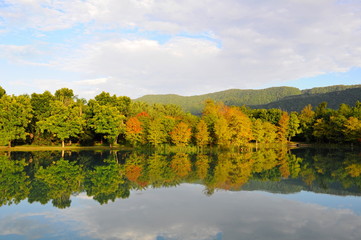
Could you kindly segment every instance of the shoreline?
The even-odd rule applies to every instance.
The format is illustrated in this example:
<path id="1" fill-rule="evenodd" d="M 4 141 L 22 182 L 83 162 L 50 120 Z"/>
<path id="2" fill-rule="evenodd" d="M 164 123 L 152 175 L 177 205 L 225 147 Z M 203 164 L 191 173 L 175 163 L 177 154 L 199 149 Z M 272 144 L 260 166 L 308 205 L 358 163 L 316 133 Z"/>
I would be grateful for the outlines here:
<path id="1" fill-rule="evenodd" d="M 65 151 L 72 150 L 76 151 L 77 150 L 81 151 L 86 150 L 130 150 L 134 149 L 132 147 L 118 146 L 112 146 L 114 147 L 106 146 L 68 146 L 64 147 L 58 146 L 16 146 L 12 147 L 4 146 L 0 146 L 0 151 Z"/>
<path id="2" fill-rule="evenodd" d="M 16 146 L 12 147 L 4 146 L 0 146 L 0 152 L 22 151 L 83 151 L 90 150 L 97 151 L 95 150 L 108 151 L 113 151 L 111 150 L 120 151 L 130 151 L 135 149 L 134 147 L 126 146 L 119 145 L 110 147 L 111 146 L 64 146 L 66 147 L 58 146 L 38 146 L 25 145 L 21 146 Z M 341 149 L 349 148 L 353 148 L 357 149 L 361 148 L 360 144 L 340 144 L 330 143 L 330 144 L 295 142 L 290 142 L 290 143 L 282 145 L 290 149 L 311 148 L 343 148 Z M 276 144 L 260 144 L 256 145 L 251 143 L 248 147 L 255 148 L 255 149 L 260 148 L 278 148 L 283 146 Z"/>

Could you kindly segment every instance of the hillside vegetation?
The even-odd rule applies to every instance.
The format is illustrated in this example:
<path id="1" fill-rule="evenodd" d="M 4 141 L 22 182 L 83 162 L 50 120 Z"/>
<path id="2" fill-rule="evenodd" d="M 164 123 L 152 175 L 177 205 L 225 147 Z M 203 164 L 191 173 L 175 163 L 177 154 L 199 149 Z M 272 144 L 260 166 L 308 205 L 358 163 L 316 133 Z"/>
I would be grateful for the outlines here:
<path id="1" fill-rule="evenodd" d="M 189 111 L 193 114 L 200 114 L 200 113 L 204 106 L 204 101 L 208 99 L 222 102 L 227 105 L 241 106 L 244 105 L 258 105 L 267 104 L 281 99 L 285 97 L 290 96 L 302 94 L 301 90 L 297 88 L 289 87 L 274 87 L 260 90 L 247 90 L 233 89 L 212 93 L 202 95 L 192 96 L 182 96 L 173 94 L 161 95 L 147 95 L 134 100 L 136 101 L 140 101 L 152 104 L 154 103 L 169 104 L 175 104 L 181 106 L 185 111 Z"/>
<path id="2" fill-rule="evenodd" d="M 323 102 L 327 102 L 328 104 L 327 106 L 332 109 L 337 109 L 342 103 L 353 106 L 355 102 L 361 99 L 361 87 L 357 88 L 353 88 L 342 90 L 323 93 L 317 94 L 310 94 L 306 93 L 299 95 L 286 97 L 277 101 L 272 102 L 264 105 L 250 106 L 253 108 L 266 108 L 264 109 L 278 108 L 287 111 L 299 111 L 303 109 L 306 105 L 310 104 L 313 106 L 317 106 Z"/>
<path id="3" fill-rule="evenodd" d="M 161 95 L 147 95 L 134 100 L 151 104 L 155 103 L 168 104 L 175 104 L 181 106 L 183 110 L 190 112 L 193 114 L 200 114 L 204 106 L 204 100 L 211 99 L 215 101 L 220 101 L 227 105 L 241 106 L 246 105 L 255 108 L 264 108 L 268 109 L 273 108 L 279 108 L 288 111 L 298 111 L 308 104 L 315 106 L 324 101 L 328 102 L 328 107 L 335 109 L 342 103 L 354 105 L 357 100 L 360 100 L 361 92 L 361 85 L 334 85 L 336 86 L 321 87 L 303 90 L 292 87 L 275 87 L 258 90 L 247 90 L 233 89 L 212 93 L 202 95 L 190 96 L 182 96 L 173 94 Z"/>

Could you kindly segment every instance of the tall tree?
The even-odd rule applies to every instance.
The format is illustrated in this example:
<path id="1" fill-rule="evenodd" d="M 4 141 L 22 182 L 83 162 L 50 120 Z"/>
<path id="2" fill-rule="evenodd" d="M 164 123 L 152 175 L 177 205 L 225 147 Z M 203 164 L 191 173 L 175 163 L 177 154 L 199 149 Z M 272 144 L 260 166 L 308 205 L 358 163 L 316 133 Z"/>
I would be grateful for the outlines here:
<path id="1" fill-rule="evenodd" d="M 126 140 L 130 142 L 134 146 L 141 142 L 143 133 L 143 129 L 141 125 L 142 125 L 138 118 L 136 117 L 130 117 L 126 122 L 126 128 L 125 132 Z"/>
<path id="2" fill-rule="evenodd" d="M 57 90 L 54 95 L 56 100 L 60 101 L 65 104 L 69 104 L 73 102 L 75 98 L 75 96 L 72 89 L 66 88 L 62 88 L 58 90 Z"/>
<path id="3" fill-rule="evenodd" d="M 278 141 L 282 143 L 286 143 L 288 138 L 287 139 L 288 135 L 289 121 L 290 118 L 287 112 L 283 112 L 279 121 L 278 120 L 277 135 Z"/>
<path id="4" fill-rule="evenodd" d="M 56 137 L 62 141 L 62 147 L 65 147 L 65 140 L 72 137 L 76 137 L 83 131 L 83 127 L 85 123 L 84 117 L 80 114 L 79 106 L 74 103 L 65 103 L 61 101 L 55 100 L 51 105 L 51 115 L 43 120 L 38 122 L 38 124 L 42 132 L 47 131 L 51 133 Z"/>
<path id="5" fill-rule="evenodd" d="M 206 122 L 202 119 L 198 122 L 198 123 L 196 127 L 195 140 L 196 138 L 196 144 L 201 147 L 206 145 L 208 144 L 210 139 L 208 129 Z"/>
<path id="6" fill-rule="evenodd" d="M 300 133 L 301 133 L 300 124 L 300 120 L 299 120 L 297 112 L 291 112 L 289 116 L 288 132 L 287 137 L 288 137 L 288 141 L 291 141 L 291 138 L 295 136 Z"/>
<path id="7" fill-rule="evenodd" d="M 312 140 L 313 126 L 313 125 L 315 121 L 315 113 L 312 109 L 312 106 L 309 104 L 302 109 L 300 115 L 299 114 L 300 126 L 301 130 L 306 141 L 310 141 Z"/>
<path id="8" fill-rule="evenodd" d="M 156 146 L 162 143 L 166 142 L 167 137 L 167 133 L 165 132 L 164 127 L 160 118 L 157 118 L 149 122 L 149 124 L 147 128 L 147 133 L 146 137 L 148 142 L 154 146 Z"/>
<path id="9" fill-rule="evenodd" d="M 170 135 L 173 143 L 177 146 L 184 146 L 188 145 L 189 142 L 192 134 L 191 132 L 191 128 L 185 123 L 183 122 L 179 122 L 174 128 L 172 132 L 170 132 Z"/>
<path id="10" fill-rule="evenodd" d="M 26 129 L 31 121 L 32 117 L 32 110 L 29 96 L 11 96 L 5 95 L 0 98 L 0 144 L 3 145 L 7 144 L 10 148 L 12 140 L 21 139 L 25 139 L 27 135 Z"/>
<path id="11" fill-rule="evenodd" d="M 227 120 L 223 117 L 219 117 L 221 118 L 217 119 L 214 125 L 214 130 L 216 139 L 216 143 L 221 146 L 227 146 L 230 144 L 231 134 L 232 134 L 229 129 Z"/>
<path id="12" fill-rule="evenodd" d="M 128 115 L 130 111 L 131 100 L 130 98 L 125 96 L 121 96 L 117 97 L 116 95 L 111 96 L 109 93 L 103 91 L 103 92 L 96 96 L 95 95 L 95 100 L 97 101 L 99 105 L 109 105 L 114 107 L 123 115 L 128 116 Z"/>
<path id="13" fill-rule="evenodd" d="M 361 142 L 361 120 L 355 117 L 351 117 L 349 118 L 348 118 L 345 124 L 345 128 L 344 131 L 346 139 L 350 141 L 357 141 Z"/>
<path id="14" fill-rule="evenodd" d="M 110 147 L 117 142 L 118 138 L 120 134 L 125 132 L 125 126 L 124 122 L 126 117 L 120 113 L 116 107 L 109 105 L 101 105 L 96 102 L 93 102 L 92 107 L 92 116 L 88 119 L 88 123 L 91 128 L 94 129 L 95 133 L 100 134 L 106 139 L 108 139 Z"/>
<path id="15" fill-rule="evenodd" d="M 229 107 L 231 108 L 226 108 L 225 111 L 224 115 L 227 120 L 230 133 L 230 143 L 236 146 L 239 146 L 247 144 L 252 138 L 252 123 L 248 116 L 246 115 L 236 107 Z"/>
<path id="16" fill-rule="evenodd" d="M 5 89 L 3 89 L 0 85 L 0 98 L 5 95 L 6 95 L 6 93 Z"/>

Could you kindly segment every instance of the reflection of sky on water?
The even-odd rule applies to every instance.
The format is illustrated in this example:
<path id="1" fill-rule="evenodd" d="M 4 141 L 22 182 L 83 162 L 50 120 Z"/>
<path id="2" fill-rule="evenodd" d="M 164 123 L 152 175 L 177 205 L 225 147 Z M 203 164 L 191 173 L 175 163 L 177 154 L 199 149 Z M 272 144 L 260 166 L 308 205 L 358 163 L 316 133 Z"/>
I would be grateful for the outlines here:
<path id="1" fill-rule="evenodd" d="M 331 196 L 306 192 L 291 195 L 273 194 L 258 191 L 250 192 L 246 191 L 234 192 L 219 191 L 209 198 L 202 193 L 203 186 L 199 185 L 184 184 L 176 188 L 150 189 L 140 192 L 133 191 L 129 199 L 120 199 L 105 205 L 101 205 L 82 194 L 72 199 L 72 208 L 61 210 L 54 208 L 50 204 L 43 206 L 36 204 L 29 205 L 25 202 L 16 205 L 0 207 L 0 239 L 100 239 L 173 240 L 184 239 L 189 240 L 256 239 L 359 239 L 361 232 L 361 216 L 356 215 L 347 205 L 345 209 L 333 208 L 338 199 L 343 204 L 350 203 L 357 213 L 360 206 L 360 198 Z"/>
<path id="2" fill-rule="evenodd" d="M 305 203 L 311 203 L 320 205 L 331 208 L 342 209 L 350 209 L 358 215 L 361 215 L 361 198 L 356 196 L 342 196 L 323 194 L 305 191 L 301 191 L 301 192 L 293 194 L 277 194 L 267 193 L 261 192 L 264 194 L 268 194 L 271 196 L 277 196 L 286 199 L 294 200 L 299 201 Z"/>

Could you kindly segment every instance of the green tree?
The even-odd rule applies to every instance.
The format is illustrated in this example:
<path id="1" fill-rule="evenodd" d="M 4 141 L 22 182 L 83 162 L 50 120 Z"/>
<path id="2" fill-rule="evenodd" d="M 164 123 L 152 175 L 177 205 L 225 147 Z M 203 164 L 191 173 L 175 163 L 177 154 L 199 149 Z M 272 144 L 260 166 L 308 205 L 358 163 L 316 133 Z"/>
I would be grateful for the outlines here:
<path id="1" fill-rule="evenodd" d="M 300 120 L 299 120 L 297 112 L 291 112 L 289 116 L 288 132 L 287 137 L 288 137 L 288 141 L 291 141 L 291 138 L 295 136 L 300 133 L 301 133 L 300 124 Z"/>
<path id="2" fill-rule="evenodd" d="M 3 145 L 7 144 L 10 148 L 12 140 L 21 139 L 25 139 L 27 135 L 26 129 L 31 121 L 32 117 L 32 110 L 30 100 L 30 98 L 26 96 L 11 96 L 5 95 L 0 98 L 0 144 Z"/>
<path id="3" fill-rule="evenodd" d="M 125 123 L 124 125 L 125 116 L 120 113 L 116 107 L 109 105 L 101 105 L 96 102 L 92 103 L 92 117 L 88 119 L 88 124 L 97 134 L 101 134 L 104 138 L 108 140 L 110 147 L 117 142 L 118 138 L 120 134 L 125 132 Z"/>
<path id="4" fill-rule="evenodd" d="M 157 118 L 152 121 L 150 121 L 148 126 L 147 129 L 147 141 L 153 145 L 154 146 L 156 146 L 162 143 L 166 142 L 168 134 L 165 131 L 164 127 L 162 123 L 162 119 L 161 118 Z"/>
<path id="5" fill-rule="evenodd" d="M 43 120 L 38 122 L 38 124 L 42 132 L 47 131 L 51 133 L 56 137 L 62 141 L 62 147 L 65 147 L 65 139 L 68 139 L 72 137 L 76 137 L 82 132 L 85 121 L 83 117 L 80 114 L 79 106 L 74 103 L 66 103 L 55 100 L 51 105 L 51 115 Z"/>
<path id="6" fill-rule="evenodd" d="M 49 91 L 45 91 L 45 92 L 41 94 L 33 93 L 31 96 L 31 104 L 33 111 L 33 117 L 30 128 L 30 136 L 32 140 L 32 143 L 40 144 L 47 141 L 51 140 L 51 138 L 47 135 L 41 133 L 41 129 L 39 127 L 37 123 L 40 121 L 44 121 L 47 118 L 51 116 L 51 104 L 54 102 L 55 98 Z"/>
<path id="7" fill-rule="evenodd" d="M 58 90 L 57 90 L 54 95 L 55 95 L 55 99 L 61 102 L 66 105 L 71 103 L 74 102 L 75 96 L 72 89 L 66 88 L 62 88 Z"/>
<path id="8" fill-rule="evenodd" d="M 0 98 L 5 95 L 6 95 L 6 93 L 5 89 L 3 89 L 0 85 Z"/>
<path id="9" fill-rule="evenodd" d="M 299 114 L 300 126 L 302 134 L 306 141 L 311 141 L 313 137 L 312 138 L 313 132 L 313 127 L 315 120 L 315 113 L 312 109 L 312 106 L 309 104 L 302 109 L 300 115 Z"/>
<path id="10" fill-rule="evenodd" d="M 115 95 L 112 96 L 108 93 L 103 91 L 103 92 L 96 96 L 95 97 L 96 102 L 100 105 L 109 105 L 114 107 L 118 110 L 120 114 L 127 116 L 129 116 L 128 115 L 130 111 L 131 100 L 129 97 L 123 96 L 118 97 Z"/>

